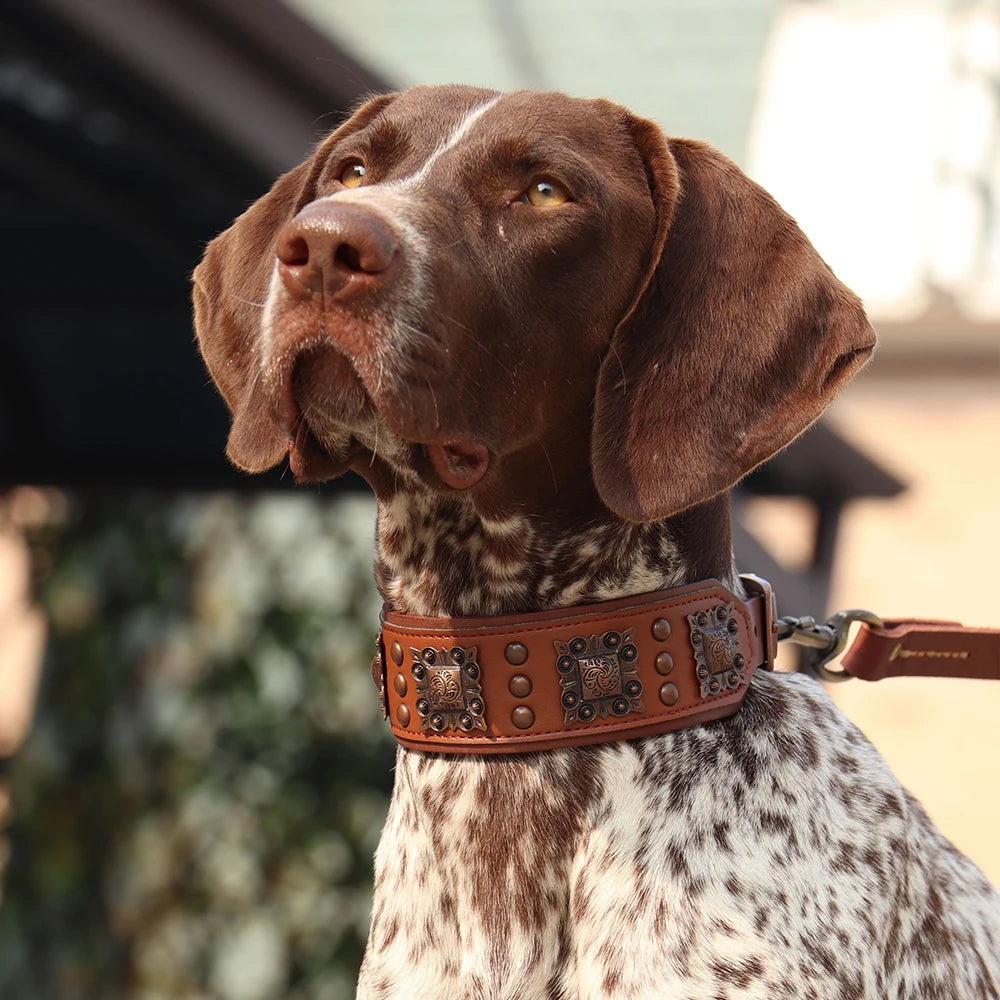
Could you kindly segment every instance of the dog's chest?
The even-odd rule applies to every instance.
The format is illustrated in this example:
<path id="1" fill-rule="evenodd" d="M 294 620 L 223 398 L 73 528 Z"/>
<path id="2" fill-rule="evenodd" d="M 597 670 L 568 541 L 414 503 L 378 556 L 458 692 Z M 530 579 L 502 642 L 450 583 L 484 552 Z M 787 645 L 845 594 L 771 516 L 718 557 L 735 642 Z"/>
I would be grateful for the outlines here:
<path id="1" fill-rule="evenodd" d="M 995 954 L 996 942 L 975 939 L 972 927 L 988 925 L 996 897 L 968 892 L 965 914 L 933 915 L 935 890 L 946 879 L 977 885 L 973 866 L 949 849 L 942 867 L 942 840 L 864 739 L 840 716 L 811 681 L 765 678 L 739 717 L 723 723 L 634 743 L 501 759 L 447 758 L 402 751 L 398 759 L 394 797 L 378 853 L 372 930 L 357 996 L 365 998 L 517 998 L 603 998 L 727 997 L 755 1000 L 774 997 L 841 996 L 882 999 L 933 980 L 948 998 L 978 995 L 973 965 L 964 984 L 929 960 L 936 948 L 926 931 L 933 919 L 938 946 L 946 936 L 949 954 Z"/>

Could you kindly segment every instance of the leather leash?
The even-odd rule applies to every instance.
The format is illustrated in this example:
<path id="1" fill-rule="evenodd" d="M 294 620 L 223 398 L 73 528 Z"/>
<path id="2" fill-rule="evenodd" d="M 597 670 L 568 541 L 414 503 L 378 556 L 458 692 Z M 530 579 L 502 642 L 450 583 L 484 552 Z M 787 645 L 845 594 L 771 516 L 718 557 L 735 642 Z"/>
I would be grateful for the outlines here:
<path id="1" fill-rule="evenodd" d="M 811 618 L 783 618 L 778 621 L 779 637 L 807 647 L 806 666 L 827 682 L 838 682 L 855 678 L 871 681 L 900 676 L 924 676 L 1000 680 L 1000 630 L 964 626 L 958 622 L 920 619 L 882 619 L 867 610 L 840 611 L 820 626 Z M 857 621 L 863 625 L 845 653 L 850 625 Z M 843 652 L 841 669 L 831 669 L 827 663 Z"/>
<path id="2" fill-rule="evenodd" d="M 384 607 L 372 671 L 386 718 L 397 741 L 409 748 L 451 754 L 509 754 L 628 739 L 694 726 L 737 713 L 757 668 L 772 669 L 779 638 L 808 647 L 804 665 L 827 681 L 909 675 L 1000 679 L 1000 630 L 966 628 L 954 622 L 880 619 L 868 611 L 843 611 L 819 625 L 811 618 L 777 618 L 771 585 L 757 576 L 740 577 L 749 598 L 737 596 L 715 580 L 608 602 L 516 616 L 437 618 L 403 615 Z M 826 664 L 846 648 L 850 625 L 859 620 L 863 625 L 837 671 Z"/>

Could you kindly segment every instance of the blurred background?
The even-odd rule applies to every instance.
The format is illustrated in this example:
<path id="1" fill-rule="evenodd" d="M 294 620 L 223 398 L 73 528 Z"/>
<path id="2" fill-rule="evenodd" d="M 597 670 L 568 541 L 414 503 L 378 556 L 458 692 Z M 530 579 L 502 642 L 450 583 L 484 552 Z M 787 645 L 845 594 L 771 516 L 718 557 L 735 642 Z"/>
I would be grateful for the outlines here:
<path id="1" fill-rule="evenodd" d="M 814 430 L 746 482 L 736 496 L 738 563 L 774 581 L 784 612 L 818 614 L 846 606 L 1000 627 L 1000 602 L 991 589 L 1000 555 L 1000 3 L 860 0 L 373 0 L 351 6 L 318 0 L 8 0 L 0 11 L 0 638 L 0 883 L 0 997 L 314 999 L 350 998 L 367 927 L 372 855 L 391 784 L 392 748 L 379 720 L 367 670 L 379 603 L 370 581 L 374 505 L 356 482 L 294 491 L 286 474 L 248 479 L 228 468 L 222 455 L 228 421 L 192 343 L 187 281 L 204 245 L 367 93 L 425 81 L 550 88 L 617 99 L 677 134 L 711 140 L 779 197 L 842 279 L 863 295 L 882 342 L 877 358 Z M 1000 683 L 896 680 L 832 691 L 950 837 L 1000 883 Z"/>

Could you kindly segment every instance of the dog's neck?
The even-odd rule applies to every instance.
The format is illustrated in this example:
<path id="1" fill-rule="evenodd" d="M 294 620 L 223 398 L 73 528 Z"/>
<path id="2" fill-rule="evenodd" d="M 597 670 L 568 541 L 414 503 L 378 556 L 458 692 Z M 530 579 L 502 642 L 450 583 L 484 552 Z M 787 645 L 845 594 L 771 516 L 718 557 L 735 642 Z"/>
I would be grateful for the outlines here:
<path id="1" fill-rule="evenodd" d="M 446 496 L 420 487 L 407 487 L 379 497 L 375 568 L 376 585 L 390 606 L 404 613 L 434 616 L 513 614 L 586 604 L 660 590 L 713 576 L 732 589 L 738 587 L 732 561 L 728 494 L 721 496 L 666 520 L 641 525 L 621 520 L 601 505 L 567 517 L 565 512 L 517 513 L 483 516 L 465 495 Z"/>

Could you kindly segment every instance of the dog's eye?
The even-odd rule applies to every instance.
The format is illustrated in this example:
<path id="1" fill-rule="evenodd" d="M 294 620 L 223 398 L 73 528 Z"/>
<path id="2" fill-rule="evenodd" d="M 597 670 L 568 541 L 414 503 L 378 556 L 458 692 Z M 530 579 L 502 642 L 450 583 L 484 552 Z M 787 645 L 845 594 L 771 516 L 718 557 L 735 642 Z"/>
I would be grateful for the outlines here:
<path id="1" fill-rule="evenodd" d="M 567 192 L 560 186 L 553 182 L 544 180 L 533 183 L 522 196 L 523 201 L 535 207 L 551 207 L 563 204 L 570 200 Z"/>
<path id="2" fill-rule="evenodd" d="M 364 165 L 358 160 L 350 160 L 342 167 L 339 177 L 339 182 L 348 188 L 355 188 L 361 186 L 366 173 Z"/>

